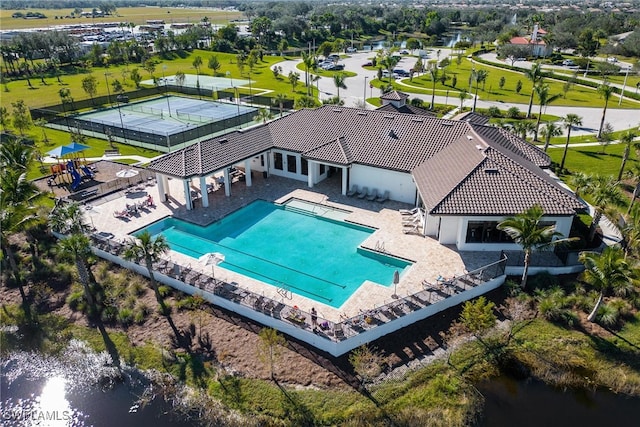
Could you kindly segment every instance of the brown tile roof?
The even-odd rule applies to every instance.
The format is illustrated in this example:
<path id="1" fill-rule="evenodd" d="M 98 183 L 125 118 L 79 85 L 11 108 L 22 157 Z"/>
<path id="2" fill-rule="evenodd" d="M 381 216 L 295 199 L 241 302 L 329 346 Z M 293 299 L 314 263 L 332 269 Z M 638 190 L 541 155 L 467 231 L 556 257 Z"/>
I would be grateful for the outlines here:
<path id="1" fill-rule="evenodd" d="M 507 148 L 507 142 L 486 141 L 473 131 L 467 136 L 460 138 L 445 149 L 422 164 L 413 171 L 414 179 L 428 212 L 434 215 L 515 215 L 536 203 L 540 203 L 547 215 L 571 215 L 583 207 L 574 196 L 556 183 L 543 171 L 527 158 Z"/>
<path id="2" fill-rule="evenodd" d="M 474 112 L 471 111 L 467 112 L 461 113 L 452 118 L 455 120 L 465 121 L 470 123 L 474 123 L 483 125 L 489 123 L 489 118 L 481 114 Z"/>
<path id="3" fill-rule="evenodd" d="M 398 90 L 393 90 L 391 91 L 386 93 L 381 96 L 380 99 L 385 100 L 400 101 L 409 98 L 409 95 L 405 93 L 397 91 Z"/>
<path id="4" fill-rule="evenodd" d="M 548 166 L 549 158 L 544 152 L 502 129 L 465 122 L 375 110 L 369 111 L 327 105 L 314 110 L 304 109 L 262 125 L 240 132 L 236 131 L 204 141 L 152 161 L 148 169 L 180 178 L 204 176 L 274 148 L 300 153 L 309 159 L 340 165 L 359 164 L 411 173 L 430 213 L 443 215 L 480 214 L 511 215 L 519 212 L 537 202 L 542 204 L 548 214 L 566 215 L 582 207 L 574 197 L 551 179 L 539 166 Z"/>
<path id="5" fill-rule="evenodd" d="M 399 113 L 410 114 L 436 117 L 435 113 L 422 108 L 416 107 L 410 104 L 406 104 L 400 107 L 397 107 L 392 104 L 387 104 L 376 109 L 376 111 L 380 111 L 394 113 Z"/>

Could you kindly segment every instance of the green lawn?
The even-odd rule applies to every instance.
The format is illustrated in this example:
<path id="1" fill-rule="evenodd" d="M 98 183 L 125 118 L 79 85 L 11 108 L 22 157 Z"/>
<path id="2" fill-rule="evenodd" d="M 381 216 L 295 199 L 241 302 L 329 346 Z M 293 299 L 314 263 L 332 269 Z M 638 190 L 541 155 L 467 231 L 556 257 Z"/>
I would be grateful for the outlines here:
<path id="1" fill-rule="evenodd" d="M 475 93 L 475 83 L 469 86 L 469 77 L 473 68 L 478 69 L 484 69 L 489 72 L 486 82 L 479 87 L 478 96 L 483 100 L 499 101 L 509 103 L 528 104 L 532 86 L 531 82 L 521 73 L 514 71 L 491 67 L 483 64 L 472 63 L 466 57 L 459 66 L 455 62 L 444 69 L 448 78 L 444 85 L 440 82 L 435 83 L 438 96 L 447 91 L 460 91 L 465 89 L 471 93 Z M 595 89 L 582 86 L 574 85 L 568 93 L 566 98 L 562 97 L 549 105 L 557 106 L 577 106 L 604 107 L 604 102 Z M 412 87 L 398 86 L 398 88 L 410 93 L 431 93 L 432 81 L 428 74 L 422 74 L 412 79 L 404 79 L 403 81 Z M 550 94 L 561 94 L 564 82 L 548 78 L 544 81 L 550 85 Z M 640 103 L 624 100 L 620 108 L 640 108 Z M 614 96 L 609 102 L 610 108 L 615 104 L 617 109 L 618 96 Z M 522 83 L 522 90 L 518 93 L 515 89 L 519 79 Z M 499 89 L 499 81 L 504 75 L 505 83 L 503 89 Z M 452 79 L 455 75 L 457 79 L 456 86 L 452 87 Z M 534 111 L 538 99 L 534 97 Z M 443 70 L 439 70 L 442 76 Z"/>
<path id="2" fill-rule="evenodd" d="M 596 173 L 600 175 L 608 175 L 617 176 L 622 160 L 622 156 L 624 149 L 624 145 L 620 144 L 614 144 L 604 148 L 604 155 L 602 146 L 574 147 L 569 147 L 565 163 L 565 167 L 572 173 L 578 172 L 591 173 Z M 548 153 L 554 163 L 560 163 L 563 153 L 563 147 L 558 148 L 549 148 Z M 634 163 L 638 161 L 632 153 L 627 163 L 626 170 Z"/>

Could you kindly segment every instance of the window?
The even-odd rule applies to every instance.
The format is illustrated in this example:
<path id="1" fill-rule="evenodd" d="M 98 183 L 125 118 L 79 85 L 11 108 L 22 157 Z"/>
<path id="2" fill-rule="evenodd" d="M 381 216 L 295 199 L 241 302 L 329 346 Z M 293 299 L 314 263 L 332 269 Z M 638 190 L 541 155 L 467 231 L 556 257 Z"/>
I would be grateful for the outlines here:
<path id="1" fill-rule="evenodd" d="M 324 164 L 320 164 L 320 168 L 319 169 L 320 175 L 323 175 L 325 173 L 325 169 L 326 169 Z"/>
<path id="2" fill-rule="evenodd" d="M 302 158 L 301 159 L 301 174 L 305 176 L 309 175 L 308 174 L 308 162 L 306 159 Z"/>
<path id="3" fill-rule="evenodd" d="M 466 243 L 512 243 L 513 241 L 507 234 L 497 228 L 499 222 L 495 221 L 469 221 L 467 226 Z"/>
<path id="4" fill-rule="evenodd" d="M 297 157 L 294 155 L 287 155 L 287 171 L 293 173 L 297 173 Z"/>
<path id="5" fill-rule="evenodd" d="M 275 151 L 273 155 L 274 161 L 274 169 L 279 170 L 283 170 L 283 157 L 282 153 L 276 152 Z"/>

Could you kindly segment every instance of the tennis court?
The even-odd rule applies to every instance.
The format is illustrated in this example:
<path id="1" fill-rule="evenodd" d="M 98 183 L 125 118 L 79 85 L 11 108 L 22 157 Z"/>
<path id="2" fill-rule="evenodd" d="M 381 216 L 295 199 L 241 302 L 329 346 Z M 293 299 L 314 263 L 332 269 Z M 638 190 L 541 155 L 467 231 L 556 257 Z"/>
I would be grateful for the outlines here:
<path id="1" fill-rule="evenodd" d="M 255 81 L 234 78 L 206 76 L 202 75 L 185 74 L 184 79 L 181 85 L 194 88 L 199 87 L 210 91 L 219 90 L 231 89 L 235 87 L 242 87 L 247 86 L 251 83 L 255 83 Z M 175 76 L 165 76 L 167 77 L 157 79 L 159 87 L 165 86 L 164 84 L 176 86 L 178 83 L 175 78 Z M 155 84 L 153 80 L 145 80 L 141 82 L 142 85 L 154 86 Z"/>
<path id="2" fill-rule="evenodd" d="M 169 148 L 182 144 L 251 122 L 256 114 L 258 108 L 232 103 L 211 101 L 170 95 L 129 104 L 121 104 L 117 107 L 81 114 L 74 117 L 77 127 L 95 132 L 153 145 L 160 149 L 164 147 Z"/>

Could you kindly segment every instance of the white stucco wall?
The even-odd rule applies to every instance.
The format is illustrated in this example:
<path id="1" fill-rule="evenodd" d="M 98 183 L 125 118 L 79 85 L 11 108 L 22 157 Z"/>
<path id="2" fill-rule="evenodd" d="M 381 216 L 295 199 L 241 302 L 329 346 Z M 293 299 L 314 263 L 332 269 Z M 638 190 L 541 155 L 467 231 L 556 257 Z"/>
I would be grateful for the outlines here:
<path id="1" fill-rule="evenodd" d="M 439 242 L 442 244 L 456 244 L 459 231 L 460 222 L 461 218 L 453 216 L 443 216 L 440 221 Z"/>
<path id="2" fill-rule="evenodd" d="M 410 174 L 396 171 L 385 170 L 356 164 L 351 167 L 350 173 L 349 188 L 355 184 L 360 188 L 367 186 L 370 192 L 374 187 L 381 194 L 388 190 L 390 194 L 390 199 L 397 201 L 413 204 L 416 202 L 416 187 Z"/>

